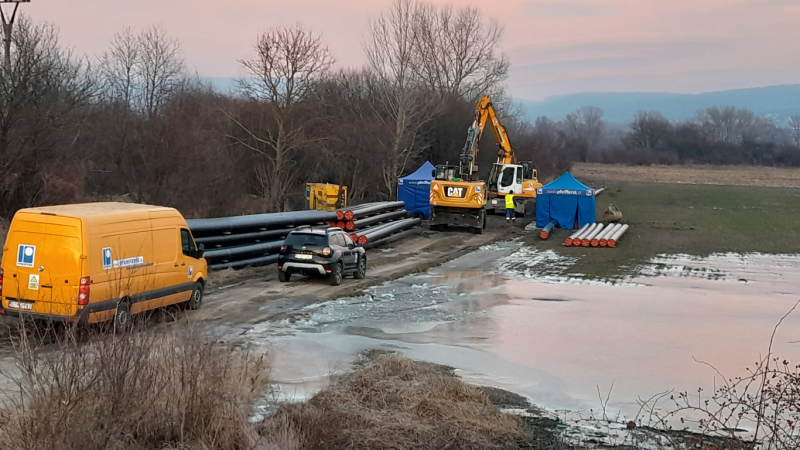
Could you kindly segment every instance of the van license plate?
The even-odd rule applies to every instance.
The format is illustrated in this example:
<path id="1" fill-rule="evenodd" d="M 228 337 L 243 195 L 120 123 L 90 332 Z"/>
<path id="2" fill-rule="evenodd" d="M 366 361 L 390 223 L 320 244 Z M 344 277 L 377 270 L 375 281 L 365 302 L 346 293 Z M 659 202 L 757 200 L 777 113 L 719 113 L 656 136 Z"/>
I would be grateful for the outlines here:
<path id="1" fill-rule="evenodd" d="M 312 255 L 306 254 L 298 254 L 296 255 L 297 259 L 310 260 L 312 259 Z"/>
<path id="2" fill-rule="evenodd" d="M 13 301 L 9 301 L 9 307 L 22 310 L 32 310 L 33 304 L 34 303 L 28 303 Z"/>

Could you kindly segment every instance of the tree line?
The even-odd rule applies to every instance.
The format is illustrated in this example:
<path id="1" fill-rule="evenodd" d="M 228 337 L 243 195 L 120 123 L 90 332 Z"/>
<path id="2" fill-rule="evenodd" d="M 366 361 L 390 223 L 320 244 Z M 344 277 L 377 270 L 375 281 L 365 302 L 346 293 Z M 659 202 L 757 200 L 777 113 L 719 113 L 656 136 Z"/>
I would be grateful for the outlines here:
<path id="1" fill-rule="evenodd" d="M 504 28 L 474 8 L 439 7 L 417 0 L 399 0 L 371 21 L 364 40 L 365 67 L 335 69 L 335 59 L 320 35 L 299 25 L 268 29 L 255 38 L 250 58 L 239 62 L 249 75 L 237 81 L 234 93 L 218 93 L 187 69 L 179 42 L 161 28 L 125 29 L 116 34 L 103 55 L 78 57 L 61 45 L 55 26 L 22 16 L 14 26 L 9 64 L 0 71 L 0 213 L 7 218 L 18 208 L 42 204 L 119 198 L 177 207 L 188 216 L 210 216 L 301 207 L 305 182 L 329 182 L 347 185 L 354 202 L 394 198 L 397 179 L 427 160 L 457 159 L 477 98 L 487 92 L 500 96 L 508 71 L 508 59 L 498 48 Z"/>
<path id="2" fill-rule="evenodd" d="M 18 208 L 57 203 L 119 199 L 176 207 L 191 218 L 302 208 L 304 185 L 308 182 L 326 182 L 347 185 L 353 202 L 394 199 L 398 178 L 415 170 L 425 159 L 434 163 L 457 162 L 479 96 L 490 94 L 521 160 L 534 160 L 543 180 L 558 175 L 574 161 L 754 163 L 796 165 L 797 139 L 749 113 L 722 108 L 696 121 L 675 124 L 650 111 L 639 114 L 627 134 L 609 130 L 599 108 L 585 107 L 557 122 L 543 117 L 527 122 L 503 91 L 510 61 L 499 49 L 504 27 L 475 8 L 438 7 L 420 0 L 398 0 L 370 22 L 363 43 L 366 64 L 362 67 L 339 69 L 322 36 L 299 25 L 270 28 L 255 37 L 249 59 L 238 61 L 247 73 L 230 93 L 217 92 L 190 71 L 183 58 L 180 43 L 162 28 L 126 29 L 116 34 L 102 55 L 76 56 L 60 42 L 56 27 L 22 16 L 14 26 L 10 55 L 0 72 L 0 217 L 10 217 Z M 497 153 L 492 139 L 484 138 L 478 164 L 486 174 Z"/>
<path id="3" fill-rule="evenodd" d="M 570 161 L 644 165 L 659 164 L 690 164 L 733 165 L 740 164 L 795 167 L 800 166 L 800 116 L 793 116 L 783 125 L 777 124 L 767 118 L 756 116 L 750 109 L 731 106 L 712 106 L 698 111 L 696 117 L 690 120 L 670 121 L 658 111 L 638 111 L 626 127 L 610 126 L 603 121 L 601 109 L 589 106 L 578 110 L 557 122 L 545 117 L 539 117 L 531 127 L 534 145 L 541 149 L 556 148 L 570 142 Z"/>

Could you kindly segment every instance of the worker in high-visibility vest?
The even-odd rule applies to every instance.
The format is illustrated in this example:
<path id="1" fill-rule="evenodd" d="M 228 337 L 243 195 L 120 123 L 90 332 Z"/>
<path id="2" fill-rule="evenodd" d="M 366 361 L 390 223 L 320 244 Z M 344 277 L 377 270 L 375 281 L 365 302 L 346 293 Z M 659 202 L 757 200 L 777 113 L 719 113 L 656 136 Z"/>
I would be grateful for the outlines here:
<path id="1" fill-rule="evenodd" d="M 505 196 L 506 212 L 506 220 L 508 224 L 512 221 L 515 221 L 515 214 L 514 195 L 511 191 Z"/>

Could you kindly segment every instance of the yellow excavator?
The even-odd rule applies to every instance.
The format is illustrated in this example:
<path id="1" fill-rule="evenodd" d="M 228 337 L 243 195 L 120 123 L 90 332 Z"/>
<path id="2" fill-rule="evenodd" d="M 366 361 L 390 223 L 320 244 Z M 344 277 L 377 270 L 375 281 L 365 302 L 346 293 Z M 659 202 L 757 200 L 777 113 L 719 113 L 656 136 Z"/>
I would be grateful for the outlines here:
<path id="1" fill-rule="evenodd" d="M 518 161 L 505 129 L 500 122 L 494 109 L 489 96 L 482 96 L 476 107 L 476 120 L 481 130 L 477 137 L 478 142 L 486 122 L 490 123 L 498 145 L 498 153 L 497 162 L 493 164 L 489 174 L 487 183 L 488 187 L 487 210 L 493 212 L 498 209 L 505 210 L 505 194 L 514 193 L 515 211 L 525 216 L 531 216 L 535 214 L 536 188 L 543 186 L 538 180 L 538 173 L 531 161 Z"/>
<path id="2" fill-rule="evenodd" d="M 482 97 L 476 105 L 474 122 L 468 130 L 466 143 L 461 152 L 459 166 L 446 164 L 436 166 L 430 192 L 431 216 L 431 230 L 437 230 L 449 226 L 462 226 L 469 227 L 480 233 L 485 227 L 487 210 L 505 209 L 504 196 L 510 192 L 515 194 L 515 210 L 525 216 L 535 215 L 536 188 L 543 186 L 537 179 L 538 174 L 531 161 L 518 161 L 505 129 L 500 122 L 489 96 Z M 475 179 L 478 171 L 476 159 L 479 148 L 479 143 L 487 121 L 490 123 L 498 145 L 498 156 L 489 173 L 487 191 L 487 183 Z"/>
<path id="3" fill-rule="evenodd" d="M 485 228 L 486 216 L 487 187 L 485 182 L 475 179 L 478 171 L 476 160 L 478 149 L 478 144 L 483 125 L 476 119 L 468 130 L 467 140 L 461 152 L 458 165 L 437 165 L 433 173 L 434 179 L 430 185 L 430 230 L 441 230 L 447 227 L 466 227 L 477 233 L 482 233 Z"/>

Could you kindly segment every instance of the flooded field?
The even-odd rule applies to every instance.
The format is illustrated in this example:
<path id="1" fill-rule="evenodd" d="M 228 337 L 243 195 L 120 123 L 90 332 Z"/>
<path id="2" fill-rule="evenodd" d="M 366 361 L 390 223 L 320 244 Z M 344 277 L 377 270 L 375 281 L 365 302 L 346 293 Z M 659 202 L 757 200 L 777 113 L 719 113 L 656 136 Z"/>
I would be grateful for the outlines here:
<path id="1" fill-rule="evenodd" d="M 710 363 L 725 376 L 741 375 L 766 353 L 775 324 L 800 299 L 800 257 L 792 255 L 726 254 L 700 259 L 682 255 L 661 256 L 634 270 L 635 276 L 611 279 L 589 279 L 561 273 L 575 261 L 551 251 L 541 252 L 514 241 L 491 245 L 425 273 L 413 275 L 370 289 L 366 295 L 306 306 L 301 312 L 280 322 L 226 328 L 222 331 L 252 344 L 267 346 L 275 359 L 273 377 L 280 387 L 280 398 L 303 399 L 323 386 L 337 373 L 344 371 L 363 349 L 396 350 L 412 358 L 452 366 L 466 381 L 503 388 L 529 397 L 532 402 L 551 410 L 565 410 L 584 415 L 601 408 L 598 390 L 604 399 L 610 393 L 609 412 L 631 418 L 638 412 L 637 399 L 672 389 L 693 391 L 713 388 L 716 371 L 699 361 Z M 800 312 L 788 317 L 775 334 L 773 353 L 794 362 L 800 362 Z"/>

